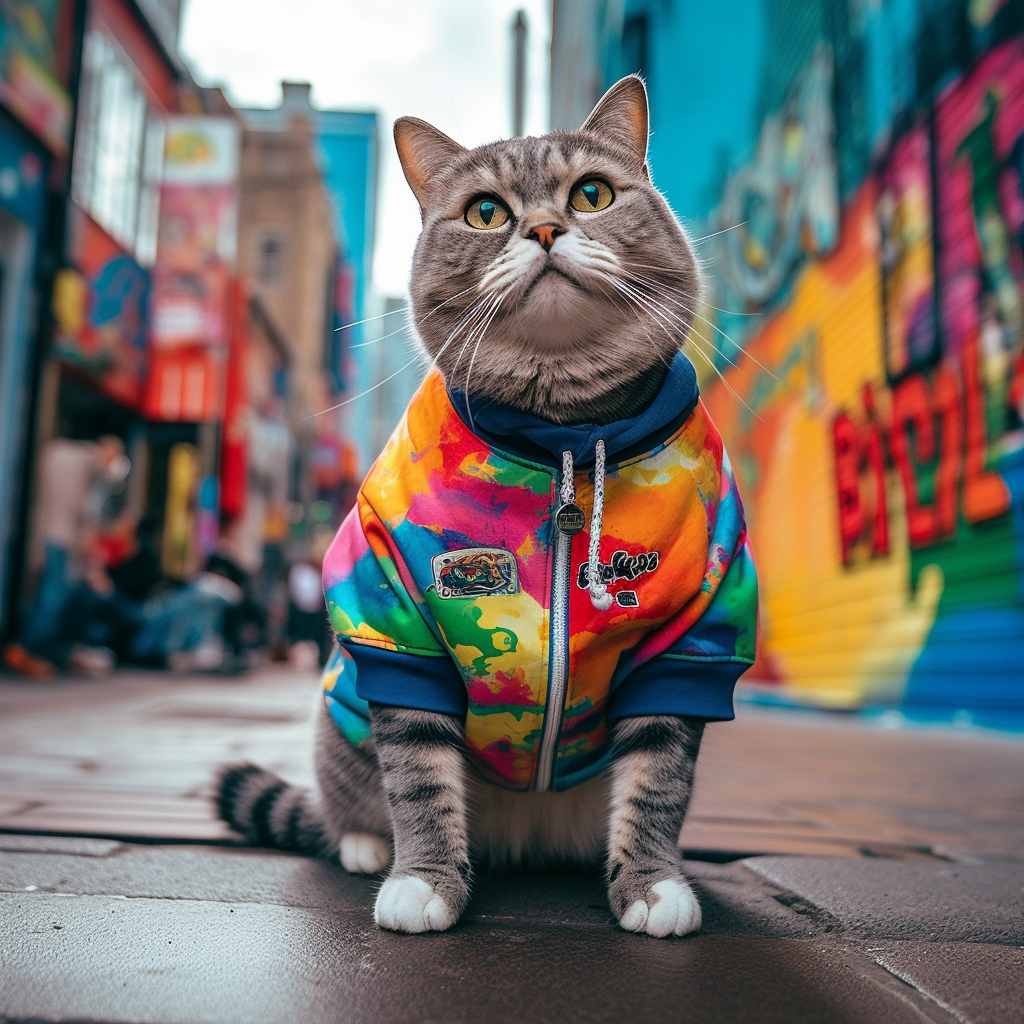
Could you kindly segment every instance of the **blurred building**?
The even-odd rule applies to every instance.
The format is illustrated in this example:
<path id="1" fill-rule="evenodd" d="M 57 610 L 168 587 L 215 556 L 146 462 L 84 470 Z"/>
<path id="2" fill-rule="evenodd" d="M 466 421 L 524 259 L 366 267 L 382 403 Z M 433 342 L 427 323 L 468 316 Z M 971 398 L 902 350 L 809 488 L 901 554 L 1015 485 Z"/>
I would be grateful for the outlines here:
<path id="1" fill-rule="evenodd" d="M 404 296 L 392 296 L 385 299 L 380 318 L 368 325 L 367 358 L 369 377 L 375 382 L 384 382 L 362 401 L 367 402 L 372 410 L 368 435 L 370 461 L 381 452 L 404 414 L 411 398 L 423 380 L 425 360 L 416 359 L 418 345 L 408 324 L 407 301 Z"/>
<path id="2" fill-rule="evenodd" d="M 330 391 L 320 409 L 361 392 L 373 383 L 370 358 L 363 343 L 367 337 L 362 321 L 372 315 L 370 285 L 375 235 L 378 168 L 378 116 L 372 112 L 321 110 L 312 106 L 309 83 L 283 82 L 281 106 L 273 109 L 247 109 L 242 112 L 251 131 L 279 133 L 298 120 L 310 125 L 315 158 L 330 204 L 326 223 L 332 226 L 338 254 L 330 296 L 331 330 L 323 351 L 322 365 Z M 368 418 L 342 412 L 328 421 L 336 423 L 335 435 L 343 436 L 355 446 L 354 454 L 345 456 L 355 477 L 361 475 L 376 452 L 370 452 Z"/>
<path id="3" fill-rule="evenodd" d="M 601 90 L 622 74 L 640 70 L 648 81 L 652 111 L 650 159 L 654 180 L 689 225 L 713 288 L 687 345 L 741 481 L 762 584 L 761 660 L 755 671 L 766 695 L 843 708 L 877 701 L 964 710 L 976 717 L 1024 710 L 1024 43 L 1024 5 L 1018 0 L 895 0 L 875 5 L 846 0 L 726 0 L 716 5 L 638 0 L 595 5 L 590 54 L 578 79 L 569 60 L 579 42 L 563 32 L 589 3 L 555 0 L 552 117 L 576 123 Z M 595 60 L 603 70 L 599 84 L 586 71 Z"/>
<path id="4" fill-rule="evenodd" d="M 73 40 L 80 31 L 83 10 L 73 2 L 11 0 L 3 5 L 0 21 L 0 631 L 8 617 L 22 560 L 23 541 L 21 528 L 27 504 L 26 475 L 39 353 L 39 336 L 51 274 L 60 256 L 62 211 L 68 185 L 68 169 L 78 63 Z"/>
<path id="5" fill-rule="evenodd" d="M 18 603 L 26 598 L 35 460 L 49 438 L 92 439 L 109 432 L 125 439 L 133 467 L 114 503 L 135 508 L 153 528 L 165 575 L 191 577 L 229 532 L 232 550 L 251 571 L 268 561 L 270 577 L 281 577 L 286 558 L 305 552 L 310 534 L 350 505 L 359 463 L 342 414 L 312 415 L 336 403 L 358 368 L 333 329 L 361 318 L 372 254 L 376 145 L 375 115 L 316 112 L 292 95 L 284 111 L 239 114 L 219 90 L 199 88 L 176 54 L 179 0 L 5 0 L 0 16 L 0 634 L 11 632 Z"/>
<path id="6" fill-rule="evenodd" d="M 310 458 L 316 437 L 334 434 L 330 415 L 314 420 L 313 415 L 330 404 L 335 391 L 327 363 L 333 332 L 334 287 L 338 257 L 330 199 L 325 189 L 317 157 L 314 127 L 309 116 L 296 114 L 272 127 L 247 123 L 243 138 L 242 165 L 242 196 L 239 221 L 241 269 L 288 352 L 290 368 L 289 418 L 296 445 L 296 479 L 309 483 L 308 469 L 300 461 Z M 296 495 L 307 506 L 313 499 L 311 489 Z"/>

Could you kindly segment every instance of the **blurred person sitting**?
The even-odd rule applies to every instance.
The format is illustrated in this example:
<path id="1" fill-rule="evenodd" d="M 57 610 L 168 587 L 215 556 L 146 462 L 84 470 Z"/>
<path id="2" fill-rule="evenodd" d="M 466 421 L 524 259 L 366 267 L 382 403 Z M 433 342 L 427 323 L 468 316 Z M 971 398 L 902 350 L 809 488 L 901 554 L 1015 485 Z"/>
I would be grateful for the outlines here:
<path id="1" fill-rule="evenodd" d="M 74 588 L 68 601 L 62 633 L 64 640 L 72 645 L 68 659 L 71 666 L 94 675 L 110 672 L 117 660 L 130 659 L 131 643 L 147 620 L 145 601 L 164 581 L 152 536 L 152 519 L 147 519 L 143 529 L 137 509 L 127 508 L 97 536 L 92 557 L 88 560 L 83 580 Z"/>
<path id="2" fill-rule="evenodd" d="M 321 567 L 330 542 L 329 531 L 317 530 L 311 538 L 309 556 L 291 566 L 288 577 L 289 609 L 288 615 L 289 661 L 292 667 L 301 670 L 311 670 L 325 665 L 330 655 L 333 639 L 326 611 L 322 588 Z"/>
<path id="3" fill-rule="evenodd" d="M 90 555 L 93 551 L 101 510 L 110 491 L 125 480 L 131 467 L 122 439 L 107 434 L 94 441 L 74 441 L 58 437 L 47 442 L 41 451 L 34 511 L 34 548 L 42 548 L 42 567 L 32 605 L 26 615 L 17 640 L 3 649 L 3 662 L 9 669 L 32 678 L 43 679 L 53 677 L 59 665 L 67 664 L 72 647 L 63 636 L 69 600 L 77 585 L 85 578 Z"/>
<path id="4" fill-rule="evenodd" d="M 234 659 L 236 669 L 245 668 L 246 660 L 258 649 L 265 645 L 267 612 L 256 598 L 253 575 L 246 567 L 247 562 L 239 535 L 242 525 L 241 520 L 225 518 L 221 525 L 217 547 L 207 560 L 204 573 L 221 577 L 235 585 L 241 597 L 225 610 L 223 621 L 223 633 L 228 655 Z"/>
<path id="5" fill-rule="evenodd" d="M 222 526 L 218 547 L 208 558 L 203 571 L 195 580 L 156 596 L 144 605 L 142 625 L 127 645 L 124 658 L 133 662 L 171 668 L 175 671 L 204 671 L 235 672 L 247 667 L 246 657 L 262 642 L 266 614 L 253 597 L 251 577 L 235 549 L 233 523 L 227 520 Z"/>

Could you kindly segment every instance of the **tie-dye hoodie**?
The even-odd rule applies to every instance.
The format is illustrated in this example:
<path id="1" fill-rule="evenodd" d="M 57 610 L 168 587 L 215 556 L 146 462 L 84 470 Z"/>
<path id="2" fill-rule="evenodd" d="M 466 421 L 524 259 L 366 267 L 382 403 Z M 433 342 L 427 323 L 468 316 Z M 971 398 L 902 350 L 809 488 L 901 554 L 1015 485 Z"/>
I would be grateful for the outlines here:
<path id="1" fill-rule="evenodd" d="M 356 744 L 369 737 L 367 701 L 452 714 L 464 718 L 468 751 L 484 778 L 513 790 L 565 789 L 597 775 L 609 762 L 610 726 L 619 717 L 666 714 L 730 720 L 734 683 L 754 660 L 757 607 L 756 580 L 741 503 L 721 439 L 699 399 L 693 367 L 680 353 L 652 406 L 636 418 L 605 425 L 560 426 L 494 403 L 473 402 L 471 418 L 464 394 L 449 394 L 438 372 L 429 374 L 364 483 L 324 562 L 324 585 L 330 616 L 341 644 L 323 677 L 327 705 L 338 727 Z M 607 459 L 599 560 L 612 604 L 599 611 L 587 590 L 589 530 L 594 501 L 593 469 L 597 439 L 605 441 Z M 556 524 L 564 451 L 573 453 L 576 502 L 584 512 L 582 532 L 567 536 Z"/>

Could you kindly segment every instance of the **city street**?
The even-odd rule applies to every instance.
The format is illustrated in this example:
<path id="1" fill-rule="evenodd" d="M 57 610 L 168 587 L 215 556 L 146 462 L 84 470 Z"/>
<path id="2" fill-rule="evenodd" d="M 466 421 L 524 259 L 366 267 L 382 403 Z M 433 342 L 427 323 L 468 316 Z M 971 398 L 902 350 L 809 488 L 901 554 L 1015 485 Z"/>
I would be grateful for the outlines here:
<path id="1" fill-rule="evenodd" d="M 888 728 L 851 716 L 765 710 L 741 703 L 736 723 L 709 727 L 694 800 L 681 842 L 704 909 L 704 927 L 694 938 L 660 941 L 627 935 L 613 927 L 598 877 L 584 872 L 512 873 L 482 878 L 463 923 L 444 936 L 404 937 L 381 932 L 371 923 L 375 881 L 347 876 L 336 865 L 245 848 L 211 817 L 210 773 L 226 759 L 255 759 L 296 780 L 309 779 L 309 724 L 317 687 L 311 676 L 270 669 L 244 678 L 118 673 L 106 681 L 68 680 L 46 684 L 0 680 L 0 1019 L 7 1021 L 521 1021 L 962 1021 L 1002 1023 L 1024 1020 L 1024 743 L 1017 737 L 971 730 Z"/>

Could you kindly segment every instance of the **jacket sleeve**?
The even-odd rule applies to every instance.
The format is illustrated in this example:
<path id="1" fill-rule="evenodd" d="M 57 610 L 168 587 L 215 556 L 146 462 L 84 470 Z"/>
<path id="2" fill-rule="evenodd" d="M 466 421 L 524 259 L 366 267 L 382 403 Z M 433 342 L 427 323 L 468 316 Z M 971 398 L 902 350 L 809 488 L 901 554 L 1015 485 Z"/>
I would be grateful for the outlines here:
<path id="1" fill-rule="evenodd" d="M 366 701 L 451 714 L 465 714 L 467 699 L 462 677 L 432 626 L 430 614 L 394 540 L 362 494 L 339 530 L 324 561 L 324 586 L 330 620 L 344 652 L 350 657 L 355 694 Z"/>
<path id="2" fill-rule="evenodd" d="M 716 513 L 701 591 L 685 604 L 678 614 L 644 640 L 633 653 L 617 686 L 613 683 L 608 719 L 649 715 L 683 715 L 713 720 L 733 719 L 732 695 L 738 678 L 755 662 L 758 607 L 756 572 L 746 530 L 742 505 L 726 455 L 722 467 L 722 491 Z"/>

